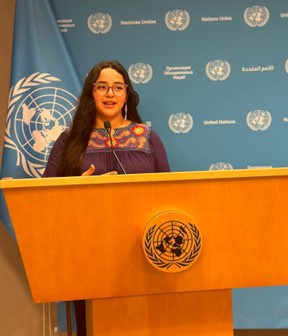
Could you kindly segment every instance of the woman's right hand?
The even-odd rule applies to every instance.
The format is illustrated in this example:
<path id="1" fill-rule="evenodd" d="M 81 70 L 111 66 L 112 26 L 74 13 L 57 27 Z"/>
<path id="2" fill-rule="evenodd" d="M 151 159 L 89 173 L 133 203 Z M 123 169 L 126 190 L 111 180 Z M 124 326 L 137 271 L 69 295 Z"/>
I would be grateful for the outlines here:
<path id="1" fill-rule="evenodd" d="M 83 172 L 81 176 L 90 176 L 94 173 L 95 169 L 95 167 L 92 163 L 89 168 L 89 169 L 84 172 Z M 112 172 L 108 172 L 102 175 L 116 175 L 119 173 L 116 171 L 110 171 Z"/>

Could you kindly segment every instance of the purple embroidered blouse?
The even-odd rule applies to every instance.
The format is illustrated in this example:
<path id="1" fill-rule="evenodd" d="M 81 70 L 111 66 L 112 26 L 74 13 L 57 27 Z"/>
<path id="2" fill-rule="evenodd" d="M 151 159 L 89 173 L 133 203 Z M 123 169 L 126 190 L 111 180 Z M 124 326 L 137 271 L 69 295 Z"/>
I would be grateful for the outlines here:
<path id="1" fill-rule="evenodd" d="M 116 153 L 127 174 L 137 173 L 169 172 L 170 169 L 164 145 L 158 135 L 149 127 L 143 124 L 138 124 L 134 122 L 123 128 L 114 129 L 113 140 L 113 146 Z M 95 170 L 94 175 L 100 175 L 112 171 L 116 171 L 122 173 L 121 169 L 111 150 L 110 140 L 105 129 L 99 128 L 94 128 L 91 134 L 83 161 L 82 168 L 82 172 L 87 171 L 91 164 L 95 165 Z M 59 137 L 52 148 L 46 168 L 43 177 L 55 177 L 58 164 L 64 145 L 68 135 L 68 131 L 64 131 Z"/>

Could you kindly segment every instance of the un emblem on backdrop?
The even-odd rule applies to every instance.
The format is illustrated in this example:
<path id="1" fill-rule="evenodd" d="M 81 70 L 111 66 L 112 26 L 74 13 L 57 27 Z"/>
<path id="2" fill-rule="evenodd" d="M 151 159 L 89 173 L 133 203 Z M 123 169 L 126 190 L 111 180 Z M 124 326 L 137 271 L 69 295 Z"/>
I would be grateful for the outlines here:
<path id="1" fill-rule="evenodd" d="M 153 71 L 151 66 L 148 64 L 140 63 L 139 63 L 131 65 L 128 69 L 128 73 L 130 78 L 133 83 L 138 84 L 144 84 L 148 83 L 151 79 L 153 75 Z"/>
<path id="2" fill-rule="evenodd" d="M 288 72 L 288 58 L 285 63 L 285 68 L 287 74 Z"/>
<path id="3" fill-rule="evenodd" d="M 28 77 L 20 80 L 10 89 L 10 99 L 8 107 L 8 113 L 5 132 L 4 146 L 17 152 L 17 166 L 21 165 L 26 174 L 32 177 L 41 177 L 42 175 L 52 147 L 55 141 L 64 130 L 69 127 L 72 119 L 77 102 L 77 98 L 67 91 L 51 85 L 50 83 L 61 80 L 46 73 L 34 73 Z"/>
<path id="4" fill-rule="evenodd" d="M 98 33 L 104 34 L 108 32 L 111 29 L 112 25 L 112 19 L 110 15 L 102 13 L 94 13 L 96 14 L 91 14 L 88 18 L 87 24 L 90 31 L 95 34 L 100 34 Z"/>
<path id="5" fill-rule="evenodd" d="M 258 27 L 263 27 L 268 22 L 270 15 L 269 11 L 265 6 L 261 6 L 255 5 L 257 6 L 248 7 L 244 12 L 244 20 L 247 25 L 253 28 Z"/>
<path id="6" fill-rule="evenodd" d="M 272 122 L 272 118 L 271 114 L 267 111 L 260 110 L 257 110 L 249 112 L 246 118 L 247 124 L 250 129 L 254 131 L 263 131 L 267 130 L 270 126 Z"/>
<path id="7" fill-rule="evenodd" d="M 219 60 L 213 60 L 215 61 L 210 61 L 206 66 L 206 73 L 209 79 L 210 79 L 213 81 L 221 81 L 226 80 L 229 76 L 231 72 L 231 69 L 230 65 L 227 61 Z"/>
<path id="8" fill-rule="evenodd" d="M 164 272 L 175 273 L 188 269 L 196 260 L 200 253 L 202 245 L 202 240 L 200 232 L 197 227 L 187 215 L 176 211 L 168 211 L 159 214 L 150 220 L 145 229 L 143 237 L 143 247 L 144 253 L 149 263 L 157 269 Z"/>
<path id="9" fill-rule="evenodd" d="M 182 10 L 176 9 L 177 10 L 173 10 L 166 13 L 165 18 L 165 23 L 168 28 L 172 31 L 181 31 L 185 30 L 188 26 L 190 22 L 190 18 L 189 14 L 186 10 Z"/>
<path id="10" fill-rule="evenodd" d="M 183 113 L 181 112 L 179 113 L 173 114 L 170 116 L 168 121 L 169 127 L 173 133 L 187 133 L 192 129 L 193 125 L 193 119 L 191 115 L 187 113 Z"/>
<path id="11" fill-rule="evenodd" d="M 233 166 L 229 163 L 221 162 L 217 162 L 219 163 L 214 163 L 211 165 L 210 165 L 209 169 L 210 171 L 217 170 L 233 170 Z"/>

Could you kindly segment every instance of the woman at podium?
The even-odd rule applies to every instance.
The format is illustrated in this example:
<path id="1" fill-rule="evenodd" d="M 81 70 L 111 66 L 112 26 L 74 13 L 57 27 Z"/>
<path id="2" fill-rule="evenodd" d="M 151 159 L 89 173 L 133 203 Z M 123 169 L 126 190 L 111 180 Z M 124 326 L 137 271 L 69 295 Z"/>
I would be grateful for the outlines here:
<path id="1" fill-rule="evenodd" d="M 134 90 L 127 72 L 123 66 L 116 61 L 103 61 L 93 67 L 86 78 L 73 119 L 71 127 L 63 132 L 56 141 L 51 151 L 43 177 L 83 176 L 109 174 L 123 174 L 165 172 L 170 171 L 167 155 L 163 144 L 158 135 L 149 127 L 142 122 L 137 110 L 137 106 L 139 102 L 139 96 Z M 85 311 L 85 301 L 74 301 L 77 329 L 77 336 L 86 336 Z"/>

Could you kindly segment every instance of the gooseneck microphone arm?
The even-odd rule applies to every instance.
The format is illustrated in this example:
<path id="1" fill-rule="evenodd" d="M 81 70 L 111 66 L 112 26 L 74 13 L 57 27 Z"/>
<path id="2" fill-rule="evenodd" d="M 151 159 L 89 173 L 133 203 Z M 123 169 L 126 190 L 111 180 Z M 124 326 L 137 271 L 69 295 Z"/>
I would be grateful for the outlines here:
<path id="1" fill-rule="evenodd" d="M 105 129 L 109 137 L 111 146 L 111 150 L 116 160 L 124 174 L 127 174 L 123 166 L 114 150 L 112 137 L 111 136 L 111 125 L 110 121 L 105 121 L 104 124 Z"/>

